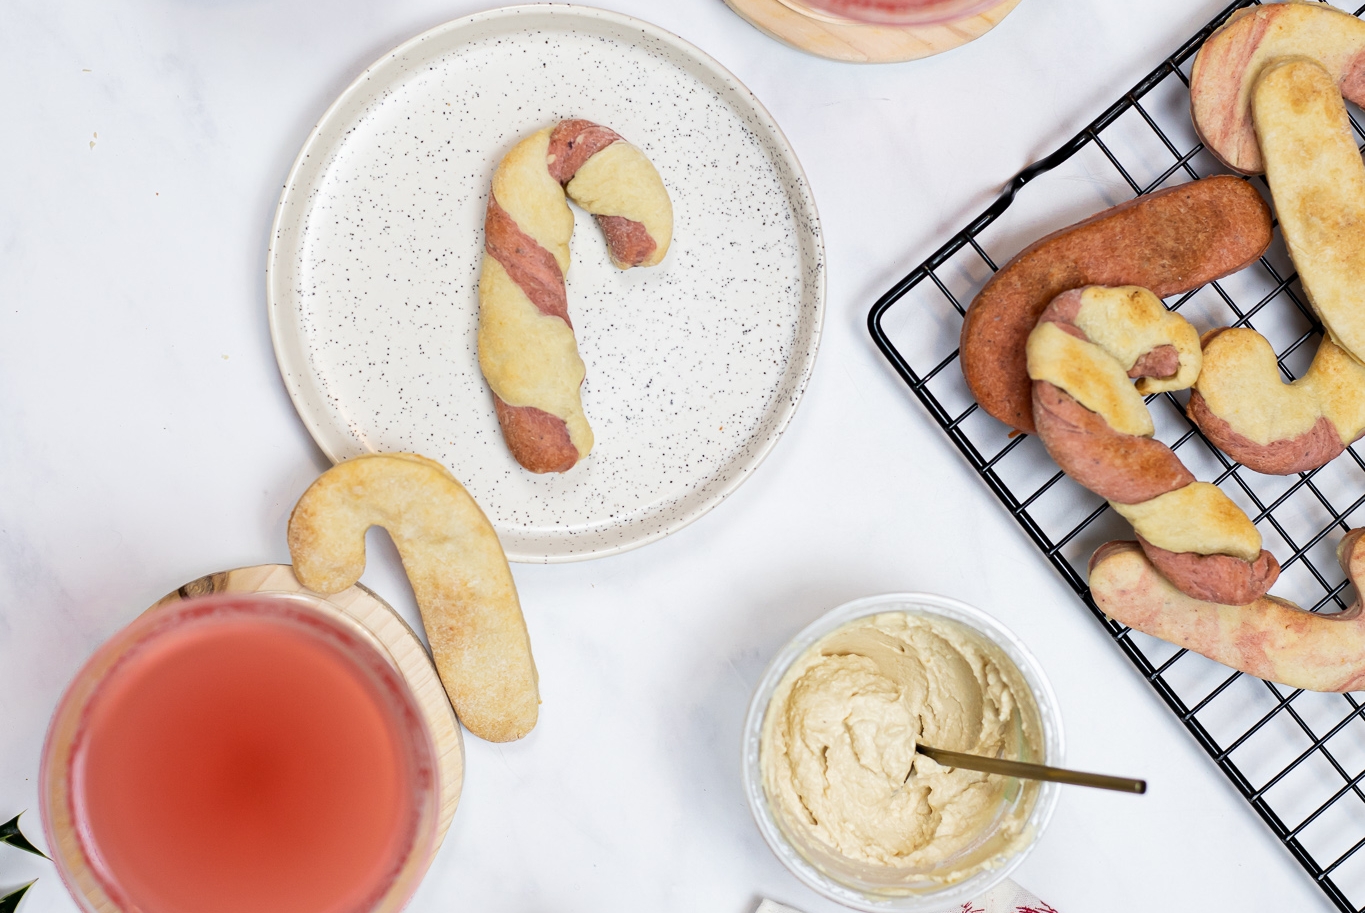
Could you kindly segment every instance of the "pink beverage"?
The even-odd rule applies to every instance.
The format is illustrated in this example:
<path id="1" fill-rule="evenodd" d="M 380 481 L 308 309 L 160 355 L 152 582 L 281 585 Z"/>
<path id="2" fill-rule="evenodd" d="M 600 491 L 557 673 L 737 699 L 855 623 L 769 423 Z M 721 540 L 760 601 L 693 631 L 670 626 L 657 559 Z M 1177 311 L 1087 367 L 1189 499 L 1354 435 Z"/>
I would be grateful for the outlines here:
<path id="1" fill-rule="evenodd" d="M 437 808 L 436 756 L 416 702 L 383 647 L 360 626 L 320 612 L 311 596 L 257 594 L 192 600 L 144 615 L 98 650 L 63 696 L 45 744 L 42 788 L 44 825 L 64 879 L 85 909 L 156 913 L 360 913 L 398 909 L 416 886 L 432 852 Z"/>
<path id="2" fill-rule="evenodd" d="M 1000 4 L 1003 0 L 782 0 L 790 6 L 802 6 L 839 18 L 858 22 L 893 25 L 926 25 L 950 22 L 965 18 Z"/>

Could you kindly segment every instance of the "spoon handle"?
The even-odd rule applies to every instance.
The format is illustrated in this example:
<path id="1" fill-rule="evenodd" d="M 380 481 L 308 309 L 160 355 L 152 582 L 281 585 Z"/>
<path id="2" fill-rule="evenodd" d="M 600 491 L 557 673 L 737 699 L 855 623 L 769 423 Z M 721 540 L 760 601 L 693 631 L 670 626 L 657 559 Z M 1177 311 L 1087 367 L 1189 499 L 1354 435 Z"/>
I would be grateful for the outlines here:
<path id="1" fill-rule="evenodd" d="M 1146 782 L 1142 780 L 1075 771 L 1024 762 L 986 757 L 934 748 L 917 744 L 916 751 L 945 766 L 1035 780 L 1050 781 L 1141 794 L 1146 791 Z"/>

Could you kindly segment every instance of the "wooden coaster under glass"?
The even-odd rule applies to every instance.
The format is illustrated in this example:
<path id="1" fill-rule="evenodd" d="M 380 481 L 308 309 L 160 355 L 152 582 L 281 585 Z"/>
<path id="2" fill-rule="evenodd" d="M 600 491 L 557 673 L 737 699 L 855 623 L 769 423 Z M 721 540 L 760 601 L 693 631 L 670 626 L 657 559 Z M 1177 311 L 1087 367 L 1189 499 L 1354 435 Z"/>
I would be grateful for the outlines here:
<path id="1" fill-rule="evenodd" d="M 973 41 L 993 28 L 1019 4 L 1020 0 L 1005 0 L 984 11 L 957 21 L 938 25 L 896 26 L 852 22 L 803 8 L 798 0 L 724 0 L 730 8 L 765 34 L 799 50 L 824 58 L 846 62 L 873 63 L 901 62 L 936 55 Z"/>

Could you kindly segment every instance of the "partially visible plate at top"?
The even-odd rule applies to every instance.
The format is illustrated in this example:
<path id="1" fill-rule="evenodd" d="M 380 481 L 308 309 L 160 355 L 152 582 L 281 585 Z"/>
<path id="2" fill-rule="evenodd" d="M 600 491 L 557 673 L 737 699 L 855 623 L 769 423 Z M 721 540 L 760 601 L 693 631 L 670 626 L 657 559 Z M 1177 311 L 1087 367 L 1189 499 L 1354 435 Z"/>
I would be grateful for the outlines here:
<path id="1" fill-rule="evenodd" d="M 814 365 L 824 305 L 823 244 L 815 204 L 796 157 L 771 117 L 746 88 L 707 55 L 666 31 L 623 15 L 578 6 L 537 4 L 481 13 L 439 26 L 394 49 L 366 70 L 329 108 L 306 141 L 287 179 L 276 214 L 267 262 L 267 300 L 274 350 L 289 394 L 314 439 L 334 462 L 368 452 L 414 451 L 444 462 L 485 509 L 512 561 L 558 562 L 613 554 L 653 541 L 692 522 L 737 488 L 771 450 L 794 413 Z M 488 187 L 497 162 L 524 135 L 569 116 L 607 124 L 644 151 L 657 166 L 674 202 L 675 232 L 671 249 L 660 267 L 618 271 L 590 217 L 578 210 L 567 282 L 570 312 L 587 371 L 582 400 L 597 440 L 591 455 L 566 474 L 533 475 L 519 467 L 506 448 L 476 356 L 477 288 Z"/>

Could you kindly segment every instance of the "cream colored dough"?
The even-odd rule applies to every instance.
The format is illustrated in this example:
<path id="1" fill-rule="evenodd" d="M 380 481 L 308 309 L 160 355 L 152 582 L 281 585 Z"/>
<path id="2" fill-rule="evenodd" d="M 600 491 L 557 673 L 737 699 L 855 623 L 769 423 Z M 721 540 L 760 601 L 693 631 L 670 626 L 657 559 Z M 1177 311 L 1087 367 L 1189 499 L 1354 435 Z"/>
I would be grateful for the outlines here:
<path id="1" fill-rule="evenodd" d="M 586 161 L 565 188 L 569 197 L 589 212 L 598 215 L 625 217 L 642 223 L 656 245 L 656 250 L 640 266 L 653 266 L 661 262 L 671 243 L 673 216 L 671 200 L 655 167 L 639 149 L 625 141 L 618 141 L 601 150 Z"/>
<path id="2" fill-rule="evenodd" d="M 546 163 L 552 128 L 547 128 L 531 135 L 516 145 L 499 164 L 492 182 L 493 196 L 523 232 L 553 254 L 562 273 L 567 273 L 570 263 L 569 243 L 574 229 L 574 217 L 565 199 L 564 191 L 550 174 Z"/>
<path id="3" fill-rule="evenodd" d="M 1111 506 L 1131 523 L 1139 535 L 1157 547 L 1176 553 L 1191 552 L 1208 555 L 1224 554 L 1255 562 L 1262 548 L 1262 536 L 1245 513 L 1218 486 L 1205 482 L 1195 482 L 1146 501 L 1128 505 L 1111 502 Z"/>
<path id="4" fill-rule="evenodd" d="M 1345 105 L 1335 81 L 1321 65 L 1307 58 L 1290 58 L 1268 65 L 1257 80 L 1252 99 L 1253 118 L 1280 227 L 1307 296 L 1334 341 L 1358 358 L 1365 358 L 1365 168 L 1351 132 Z"/>
<path id="5" fill-rule="evenodd" d="M 1125 434 L 1151 437 L 1155 429 L 1145 403 L 1126 373 L 1127 369 L 1101 347 L 1068 334 L 1055 323 L 1045 322 L 1038 325 L 1029 336 L 1026 347 L 1027 369 L 1030 378 L 1049 382 L 1066 391 L 1085 407 L 1102 415 L 1111 427 Z"/>
<path id="6" fill-rule="evenodd" d="M 1039 757 L 1040 745 L 1032 700 L 1015 667 L 982 646 L 976 635 L 949 621 L 901 613 L 889 613 L 855 620 L 826 636 L 800 656 L 782 679 L 766 711 L 761 739 L 760 761 L 765 791 L 779 816 L 810 840 L 853 861 L 898 868 L 931 867 L 974 843 L 1001 808 L 1006 779 L 942 766 L 915 752 L 915 743 L 991 756 L 1020 757 L 1020 731 L 1030 758 Z M 1027 803 L 1020 803 L 1004 822 L 1001 852 L 1021 835 Z M 942 877 L 947 881 L 961 880 L 991 861 L 980 859 Z"/>
<path id="7" fill-rule="evenodd" d="M 1212 412 L 1224 420 L 1238 433 L 1260 445 L 1292 439 L 1309 431 L 1322 416 L 1332 422 L 1344 445 L 1353 442 L 1365 429 L 1365 367 L 1329 339 L 1323 340 L 1307 373 L 1292 384 L 1283 383 L 1272 347 L 1259 333 L 1243 327 L 1222 331 L 1207 344 L 1204 353 L 1204 368 L 1195 386 Z"/>
<path id="8" fill-rule="evenodd" d="M 323 594 L 338 593 L 356 582 L 365 569 L 365 532 L 371 525 L 386 528 L 397 547 L 414 593 L 439 675 L 462 723 L 475 735 L 495 742 L 522 738 L 536 723 L 539 702 L 537 674 L 515 586 L 499 538 L 476 502 L 442 464 L 414 454 L 362 455 L 338 464 L 319 476 L 298 501 L 288 523 L 288 544 L 296 576 L 307 588 Z"/>
<path id="9" fill-rule="evenodd" d="M 532 405 L 565 421 L 571 441 L 581 455 L 589 453 L 595 440 L 581 405 L 580 386 L 587 370 L 578 352 L 574 332 L 560 317 L 541 313 L 495 258 L 485 256 L 479 286 L 480 302 L 478 349 L 480 367 L 491 388 L 505 402 L 514 406 Z"/>
<path id="10" fill-rule="evenodd" d="M 1162 345 L 1173 345 L 1179 356 L 1178 372 L 1170 378 L 1143 377 L 1137 380 L 1136 391 L 1142 395 L 1185 389 L 1191 386 L 1200 373 L 1201 355 L 1198 333 L 1186 320 L 1169 311 L 1151 291 L 1137 286 L 1115 287 L 1090 286 L 1082 291 L 1082 302 L 1074 323 L 1089 339 L 1118 361 L 1126 374 L 1142 355 Z"/>

